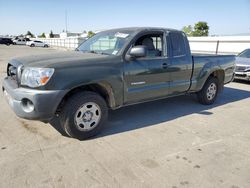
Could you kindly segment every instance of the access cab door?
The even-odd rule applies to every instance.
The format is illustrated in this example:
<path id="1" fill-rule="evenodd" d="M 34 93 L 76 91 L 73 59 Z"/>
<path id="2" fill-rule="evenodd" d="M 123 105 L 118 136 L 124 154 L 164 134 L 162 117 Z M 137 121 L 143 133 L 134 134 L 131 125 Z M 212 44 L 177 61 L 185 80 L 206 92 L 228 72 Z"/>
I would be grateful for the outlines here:
<path id="1" fill-rule="evenodd" d="M 166 33 L 163 31 L 156 31 L 154 32 L 149 32 L 141 34 L 135 38 L 130 47 L 126 53 L 128 56 L 130 51 L 133 46 L 142 45 L 146 46 L 150 49 L 146 57 L 134 58 L 129 59 L 125 61 L 124 66 L 124 103 L 126 104 L 133 103 L 150 100 L 158 98 L 166 97 L 169 93 L 170 73 L 168 65 L 170 64 L 166 48 L 167 48 L 166 41 L 167 43 Z M 151 45 L 153 41 L 153 46 Z"/>
<path id="2" fill-rule="evenodd" d="M 188 41 L 184 33 L 177 31 L 170 31 L 167 36 L 168 46 L 169 62 L 168 66 L 168 70 L 170 73 L 169 91 L 168 95 L 177 95 L 182 94 L 189 90 L 191 84 L 191 80 L 193 68 L 192 57 L 191 55 Z"/>

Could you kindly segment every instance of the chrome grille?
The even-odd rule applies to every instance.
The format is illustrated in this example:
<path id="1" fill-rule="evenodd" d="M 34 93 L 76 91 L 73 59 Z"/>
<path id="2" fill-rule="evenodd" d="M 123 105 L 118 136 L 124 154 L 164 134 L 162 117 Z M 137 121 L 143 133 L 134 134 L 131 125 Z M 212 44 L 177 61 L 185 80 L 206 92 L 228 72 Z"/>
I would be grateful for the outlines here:
<path id="1" fill-rule="evenodd" d="M 7 70 L 7 75 L 11 77 L 16 80 L 17 76 L 17 68 L 14 66 L 9 64 Z"/>
<path id="2" fill-rule="evenodd" d="M 11 78 L 16 81 L 17 84 L 19 85 L 21 79 L 21 75 L 23 67 L 24 66 L 16 61 L 12 61 L 8 64 L 7 69 L 7 76 Z"/>

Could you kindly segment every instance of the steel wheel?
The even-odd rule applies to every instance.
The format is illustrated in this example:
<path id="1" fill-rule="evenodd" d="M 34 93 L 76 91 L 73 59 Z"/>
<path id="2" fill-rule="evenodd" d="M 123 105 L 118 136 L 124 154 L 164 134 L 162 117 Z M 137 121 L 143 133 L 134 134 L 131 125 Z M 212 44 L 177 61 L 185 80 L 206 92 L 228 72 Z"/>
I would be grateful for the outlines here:
<path id="1" fill-rule="evenodd" d="M 101 111 L 100 106 L 93 102 L 89 102 L 84 104 L 76 111 L 74 119 L 76 127 L 81 131 L 89 131 L 95 128 L 98 124 L 101 118 Z"/>
<path id="2" fill-rule="evenodd" d="M 89 91 L 80 91 L 70 96 L 66 101 L 59 116 L 62 128 L 68 136 L 82 140 L 92 137 L 99 133 L 103 128 L 107 119 L 108 115 L 108 107 L 106 102 L 103 97 L 102 97 L 97 93 Z"/>
<path id="3" fill-rule="evenodd" d="M 218 89 L 220 84 L 224 84 L 223 83 L 219 83 L 218 79 L 215 77 L 209 77 L 205 83 L 202 89 L 198 92 L 197 91 L 197 96 L 200 103 L 206 105 L 210 105 L 214 103 L 217 97 L 217 96 L 219 89 Z"/>
<path id="4" fill-rule="evenodd" d="M 215 83 L 211 83 L 208 88 L 207 91 L 207 99 L 209 100 L 213 100 L 213 99 L 216 95 L 217 91 L 217 87 Z"/>

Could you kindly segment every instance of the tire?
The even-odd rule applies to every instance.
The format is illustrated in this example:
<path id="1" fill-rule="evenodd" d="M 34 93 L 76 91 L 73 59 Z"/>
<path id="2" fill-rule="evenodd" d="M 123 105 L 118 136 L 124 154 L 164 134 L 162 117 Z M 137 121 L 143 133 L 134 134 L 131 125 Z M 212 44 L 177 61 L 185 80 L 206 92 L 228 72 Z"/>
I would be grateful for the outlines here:
<path id="1" fill-rule="evenodd" d="M 62 128 L 65 132 L 67 134 L 71 137 L 76 138 L 82 140 L 92 137 L 99 133 L 102 129 L 107 119 L 108 113 L 108 108 L 105 100 L 101 96 L 93 92 L 86 91 L 82 92 L 79 92 L 70 97 L 66 102 L 64 106 L 60 115 L 60 120 Z"/>
<path id="2" fill-rule="evenodd" d="M 10 46 L 10 43 L 6 43 L 7 46 Z"/>
<path id="3" fill-rule="evenodd" d="M 30 47 L 35 47 L 35 45 L 33 44 L 31 44 Z"/>
<path id="4" fill-rule="evenodd" d="M 44 48 L 48 48 L 48 45 L 46 44 L 45 43 Z"/>
<path id="5" fill-rule="evenodd" d="M 206 105 L 210 105 L 214 103 L 217 97 L 218 93 L 219 86 L 219 82 L 217 78 L 215 77 L 209 77 L 208 79 L 201 90 L 197 93 L 198 101 L 202 104 Z"/>

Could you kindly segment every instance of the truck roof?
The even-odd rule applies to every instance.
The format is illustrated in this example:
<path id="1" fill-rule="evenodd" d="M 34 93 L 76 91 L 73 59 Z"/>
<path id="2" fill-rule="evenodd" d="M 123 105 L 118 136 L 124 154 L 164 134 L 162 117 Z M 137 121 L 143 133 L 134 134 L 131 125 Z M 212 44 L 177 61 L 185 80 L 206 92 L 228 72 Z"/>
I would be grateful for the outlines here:
<path id="1" fill-rule="evenodd" d="M 123 31 L 130 31 L 139 32 L 147 30 L 149 31 L 152 30 L 161 30 L 174 31 L 181 32 L 181 31 L 174 29 L 159 27 L 126 27 L 122 28 L 118 28 L 105 30 L 105 31 L 109 31 L 113 32 L 118 31 L 116 32 Z"/>

